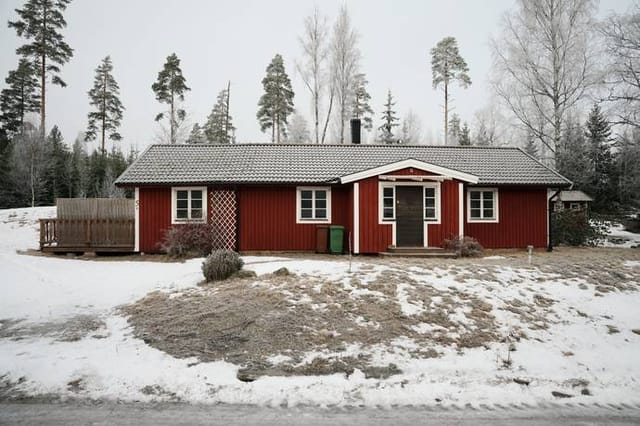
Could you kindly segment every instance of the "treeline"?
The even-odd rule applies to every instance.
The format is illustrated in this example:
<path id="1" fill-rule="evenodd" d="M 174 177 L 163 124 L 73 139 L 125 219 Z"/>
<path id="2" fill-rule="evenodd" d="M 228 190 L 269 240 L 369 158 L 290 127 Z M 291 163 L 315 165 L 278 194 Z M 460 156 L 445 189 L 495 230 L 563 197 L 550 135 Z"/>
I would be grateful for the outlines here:
<path id="1" fill-rule="evenodd" d="M 33 127 L 10 139 L 2 129 L 0 133 L 0 207 L 5 208 L 48 205 L 54 205 L 56 198 L 79 197 L 121 197 L 129 195 L 122 189 L 115 187 L 114 180 L 136 159 L 136 152 L 131 150 L 126 157 L 118 148 L 113 148 L 110 152 L 104 153 L 94 150 L 91 154 L 87 153 L 83 139 L 78 137 L 71 148 L 65 143 L 57 126 L 55 125 L 43 143 L 39 130 Z"/>

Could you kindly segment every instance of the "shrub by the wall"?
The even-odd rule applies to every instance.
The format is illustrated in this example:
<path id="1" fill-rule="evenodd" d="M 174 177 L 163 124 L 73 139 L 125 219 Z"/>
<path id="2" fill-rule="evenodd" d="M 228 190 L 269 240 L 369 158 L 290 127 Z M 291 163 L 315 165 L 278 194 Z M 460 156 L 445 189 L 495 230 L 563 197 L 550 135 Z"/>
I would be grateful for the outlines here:
<path id="1" fill-rule="evenodd" d="M 207 255 L 212 251 L 213 233 L 212 226 L 207 224 L 184 224 L 173 226 L 166 230 L 160 245 L 163 250 L 171 257 L 198 257 Z"/>
<path id="2" fill-rule="evenodd" d="M 596 246 L 604 237 L 605 226 L 597 220 L 590 221 L 586 213 L 582 210 L 576 210 L 567 209 L 552 213 L 552 241 L 554 245 L 581 246 Z"/>
<path id="3" fill-rule="evenodd" d="M 465 236 L 461 238 L 458 236 L 454 236 L 449 239 L 445 239 L 443 246 L 446 249 L 454 251 L 461 257 L 473 257 L 478 256 L 483 252 L 483 248 L 480 244 L 476 239 L 471 237 Z"/>
<path id="4" fill-rule="evenodd" d="M 238 253 L 230 250 L 223 249 L 212 251 L 210 255 L 205 260 L 202 265 L 202 272 L 207 282 L 224 280 L 228 278 L 243 267 L 243 262 Z"/>

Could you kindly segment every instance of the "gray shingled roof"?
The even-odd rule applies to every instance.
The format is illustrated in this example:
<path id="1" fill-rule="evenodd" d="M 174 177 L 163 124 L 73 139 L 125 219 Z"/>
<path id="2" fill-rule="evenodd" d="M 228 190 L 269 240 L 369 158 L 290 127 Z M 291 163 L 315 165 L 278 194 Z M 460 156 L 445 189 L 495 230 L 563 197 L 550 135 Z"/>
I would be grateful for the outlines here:
<path id="1" fill-rule="evenodd" d="M 568 180 L 531 157 L 518 148 L 427 146 L 341 145 L 284 145 L 262 144 L 233 144 L 229 145 L 152 145 L 117 179 L 116 184 L 126 186 L 156 184 L 267 183 L 329 183 L 338 182 L 340 177 L 407 159 L 413 159 L 471 174 L 479 178 L 479 184 L 535 185 L 565 187 L 571 185 Z"/>
<path id="2" fill-rule="evenodd" d="M 558 196 L 558 200 L 564 202 L 574 202 L 593 201 L 593 198 L 583 192 L 579 190 L 573 190 L 569 191 L 561 191 Z"/>

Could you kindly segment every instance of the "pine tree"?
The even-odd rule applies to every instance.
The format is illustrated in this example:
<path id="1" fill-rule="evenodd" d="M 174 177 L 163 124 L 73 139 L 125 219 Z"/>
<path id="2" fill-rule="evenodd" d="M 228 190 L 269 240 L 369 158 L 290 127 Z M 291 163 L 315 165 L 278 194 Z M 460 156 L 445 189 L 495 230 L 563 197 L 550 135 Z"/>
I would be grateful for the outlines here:
<path id="1" fill-rule="evenodd" d="M 471 80 L 468 74 L 469 70 L 465 60 L 460 55 L 455 37 L 444 37 L 435 47 L 431 49 L 431 60 L 433 87 L 435 90 L 442 84 L 444 89 L 444 125 L 445 145 L 447 144 L 448 130 L 449 94 L 449 85 L 457 81 L 464 89 L 471 84 Z"/>
<path id="2" fill-rule="evenodd" d="M 371 130 L 373 126 L 373 122 L 372 118 L 374 113 L 369 103 L 371 98 L 370 94 L 367 92 L 366 87 L 368 83 L 365 77 L 365 74 L 360 73 L 355 76 L 355 87 L 353 97 L 353 102 L 351 106 L 352 113 L 352 117 L 356 119 L 361 119 L 363 124 L 363 128 L 367 130 Z"/>
<path id="3" fill-rule="evenodd" d="M 381 118 L 383 123 L 378 129 L 380 132 L 380 138 L 379 138 L 382 143 L 389 144 L 397 143 L 398 142 L 393 133 L 393 128 L 399 126 L 398 119 L 396 113 L 393 109 L 395 105 L 391 91 L 389 89 L 387 97 L 387 101 L 384 105 L 385 109 L 383 113 Z"/>
<path id="4" fill-rule="evenodd" d="M 449 134 L 449 138 L 447 140 L 449 144 L 454 145 L 458 145 L 459 143 L 460 135 L 462 130 L 461 127 L 461 122 L 460 117 L 455 112 L 449 122 L 448 130 Z"/>
<path id="5" fill-rule="evenodd" d="M 293 113 L 294 109 L 293 101 L 294 95 L 291 85 L 291 81 L 286 73 L 282 56 L 277 53 L 266 69 L 266 75 L 262 81 L 265 92 L 260 99 L 258 105 L 257 119 L 263 132 L 270 128 L 272 131 L 271 143 L 280 143 L 281 135 L 286 137 L 286 128 L 288 124 L 288 117 Z"/>
<path id="6" fill-rule="evenodd" d="M 18 196 L 14 179 L 12 158 L 13 156 L 13 144 L 7 133 L 4 129 L 0 128 L 0 209 L 5 208 L 19 207 Z"/>
<path id="7" fill-rule="evenodd" d="M 186 141 L 186 143 L 191 144 L 203 144 L 207 142 L 204 134 L 201 127 L 197 122 L 193 126 L 191 131 Z"/>
<path id="8" fill-rule="evenodd" d="M 80 136 L 75 141 L 73 145 L 69 163 L 69 177 L 70 185 L 72 189 L 73 197 L 86 197 L 87 193 L 87 167 L 88 157 L 85 148 L 84 137 Z"/>
<path id="9" fill-rule="evenodd" d="M 68 197 L 74 196 L 70 182 L 70 176 L 68 168 L 68 163 L 70 156 L 69 151 L 57 126 L 54 126 L 49 134 L 47 142 L 47 149 L 48 155 L 47 168 L 45 172 L 44 183 L 45 192 L 43 201 L 47 204 L 55 204 L 57 198 Z"/>
<path id="10" fill-rule="evenodd" d="M 152 85 L 152 89 L 155 94 L 158 101 L 169 106 L 169 111 L 160 113 L 156 115 L 155 120 L 160 121 L 168 114 L 169 126 L 169 140 L 172 144 L 177 143 L 177 133 L 180 126 L 184 121 L 186 117 L 186 111 L 180 107 L 180 103 L 184 101 L 185 92 L 192 90 L 186 84 L 186 80 L 183 76 L 180 66 L 180 61 L 175 53 L 168 56 L 163 68 L 158 74 L 157 81 Z"/>
<path id="11" fill-rule="evenodd" d="M 9 27 L 14 28 L 19 36 L 31 41 L 17 48 L 16 53 L 26 58 L 30 58 L 37 67 L 40 78 L 40 101 L 41 133 L 43 137 L 45 133 L 46 113 L 46 86 L 47 74 L 51 75 L 51 83 L 66 88 L 66 84 L 59 76 L 61 66 L 68 62 L 73 57 L 73 50 L 65 41 L 60 31 L 67 26 L 63 13 L 71 0 L 27 0 L 22 9 L 16 9 L 19 19 L 8 23 Z"/>
<path id="12" fill-rule="evenodd" d="M 38 112 L 40 108 L 40 102 L 37 92 L 38 88 L 37 71 L 33 63 L 24 58 L 19 61 L 17 69 L 9 72 L 8 76 L 5 80 L 7 86 L 0 94 L 0 122 L 9 135 L 21 132 L 25 124 L 25 114 L 32 112 Z"/>
<path id="13" fill-rule="evenodd" d="M 590 159 L 592 173 L 589 188 L 594 198 L 593 209 L 602 211 L 611 208 L 611 201 L 617 201 L 616 178 L 614 171 L 614 161 L 611 149 L 611 128 L 606 118 L 602 113 L 598 104 L 594 104 L 586 123 L 586 136 Z"/>
<path id="14" fill-rule="evenodd" d="M 224 144 L 235 143 L 234 136 L 235 132 L 235 128 L 232 123 L 232 118 L 229 111 L 229 86 L 218 94 L 217 100 L 203 128 L 206 139 L 208 143 L 213 143 Z"/>
<path id="15" fill-rule="evenodd" d="M 101 152 L 106 155 L 105 144 L 106 135 L 108 132 L 108 138 L 114 141 L 118 141 L 122 138 L 118 131 L 123 114 L 124 108 L 119 98 L 119 87 L 112 74 L 113 68 L 110 56 L 106 56 L 101 63 L 96 69 L 96 75 L 94 79 L 94 86 L 88 93 L 90 100 L 90 104 L 96 109 L 88 114 L 88 127 L 84 137 L 86 141 L 96 140 L 97 132 L 100 131 L 100 142 Z"/>
<path id="16" fill-rule="evenodd" d="M 464 123 L 460 132 L 459 140 L 458 141 L 459 145 L 464 146 L 470 146 L 471 142 L 470 129 L 467 122 L 464 122 Z"/>

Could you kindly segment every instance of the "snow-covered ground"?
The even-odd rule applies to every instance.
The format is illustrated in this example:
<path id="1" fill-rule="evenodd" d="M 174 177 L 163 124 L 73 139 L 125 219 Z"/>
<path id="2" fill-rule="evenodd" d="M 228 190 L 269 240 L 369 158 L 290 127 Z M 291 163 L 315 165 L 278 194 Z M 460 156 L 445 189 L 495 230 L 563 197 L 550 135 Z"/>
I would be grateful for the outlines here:
<path id="1" fill-rule="evenodd" d="M 366 286 L 388 271 L 406 274 L 410 280 L 397 286 L 396 299 L 403 315 L 414 316 L 429 308 L 411 296 L 421 289 L 446 293 L 458 288 L 490 305 L 503 336 L 511 335 L 513 330 L 526 331 L 526 338 L 493 342 L 486 347 L 471 348 L 437 347 L 438 358 L 416 358 L 409 355 L 418 345 L 410 338 L 398 338 L 390 344 L 366 349 L 375 362 L 396 364 L 402 372 L 385 379 L 366 378 L 362 372 L 316 376 L 262 377 L 248 384 L 237 379 L 238 366 L 224 361 L 200 362 L 195 358 L 177 359 L 133 337 L 133 330 L 116 307 L 136 301 L 151 291 L 180 292 L 199 291 L 201 258 L 179 263 L 86 260 L 17 254 L 17 250 L 37 247 L 37 217 L 53 216 L 53 208 L 0 210 L 0 396 L 3 388 L 29 395 L 52 395 L 134 401 L 173 400 L 208 403 L 244 403 L 277 406 L 299 404 L 353 406 L 430 405 L 536 404 L 555 400 L 554 390 L 572 395 L 571 403 L 640 403 L 640 293 L 640 255 L 621 262 L 617 272 L 625 290 L 600 291 L 594 283 L 578 278 L 566 278 L 531 267 L 507 265 L 508 258 L 496 255 L 475 261 L 479 264 L 443 262 L 439 267 L 414 262 L 413 266 L 357 258 L 350 267 L 348 260 L 324 260 L 270 257 L 245 257 L 246 268 L 263 275 L 284 266 L 296 274 L 321 277 L 347 290 L 354 297 L 378 297 Z M 543 307 L 544 318 L 525 320 L 515 307 Z M 448 312 L 452 321 L 474 328 L 464 307 Z M 357 355 L 363 349 L 357 344 L 347 346 L 341 356 Z M 420 333 L 438 332 L 432 325 L 423 322 L 413 330 Z M 493 266 L 493 276 L 482 273 L 484 264 Z M 330 354 L 319 351 L 308 354 L 307 359 Z M 275 355 L 273 362 L 285 359 L 287 355 Z M 361 287 L 352 286 L 356 276 Z M 83 321 L 91 322 L 85 331 Z M 580 394 L 586 388 L 591 395 Z"/>
<path id="2" fill-rule="evenodd" d="M 625 230 L 623 225 L 615 223 L 611 223 L 608 228 L 605 241 L 601 245 L 607 247 L 630 248 L 633 247 L 640 247 L 640 234 L 633 233 Z"/>

